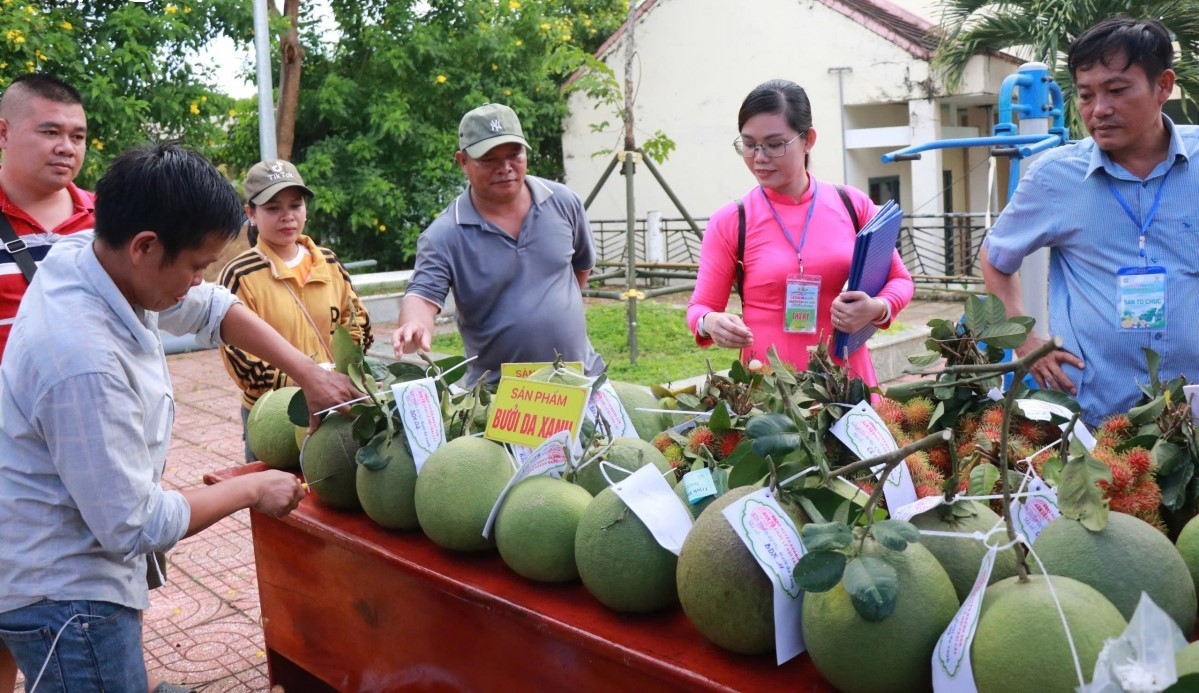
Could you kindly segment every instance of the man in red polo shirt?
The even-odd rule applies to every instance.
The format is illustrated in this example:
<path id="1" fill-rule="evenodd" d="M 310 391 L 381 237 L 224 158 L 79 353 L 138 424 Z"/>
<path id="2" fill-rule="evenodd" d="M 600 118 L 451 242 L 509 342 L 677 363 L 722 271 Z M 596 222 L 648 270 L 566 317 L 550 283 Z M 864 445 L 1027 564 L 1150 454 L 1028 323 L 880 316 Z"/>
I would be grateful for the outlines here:
<path id="1" fill-rule="evenodd" d="M 83 163 L 87 142 L 87 124 L 80 94 L 75 87 L 51 75 L 31 73 L 14 78 L 0 97 L 0 211 L 25 249 L 0 237 L 0 358 L 3 353 L 19 304 L 29 284 L 14 253 L 24 253 L 36 263 L 44 258 L 50 247 L 60 236 L 93 227 L 93 195 L 72 183 Z M 0 646 L 0 691 L 14 687 L 16 668 L 7 650 Z"/>
<path id="2" fill-rule="evenodd" d="M 87 146 L 87 124 L 80 94 L 75 87 L 54 76 L 32 72 L 15 78 L 0 96 L 0 210 L 21 243 L 0 242 L 0 359 L 5 347 L 18 306 L 29 284 L 19 264 L 17 254 L 25 253 L 35 262 L 40 261 L 59 237 L 93 227 L 93 195 L 72 183 L 82 166 Z"/>

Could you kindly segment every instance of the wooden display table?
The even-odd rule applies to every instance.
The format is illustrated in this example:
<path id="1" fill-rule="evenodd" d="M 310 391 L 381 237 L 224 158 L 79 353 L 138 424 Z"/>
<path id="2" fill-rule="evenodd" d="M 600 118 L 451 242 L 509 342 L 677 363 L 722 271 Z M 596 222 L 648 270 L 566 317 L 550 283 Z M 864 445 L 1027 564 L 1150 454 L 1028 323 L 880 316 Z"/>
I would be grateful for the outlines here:
<path id="1" fill-rule="evenodd" d="M 393 691 L 403 689 L 482 691 L 547 690 L 595 691 L 718 690 L 767 691 L 831 691 L 803 654 L 779 668 L 771 656 L 747 657 L 726 652 L 708 642 L 690 624 L 680 609 L 647 616 L 620 615 L 601 606 L 580 584 L 546 585 L 525 580 L 508 569 L 496 553 L 466 554 L 443 551 L 418 532 L 388 532 L 364 515 L 331 510 L 310 495 L 285 519 L 250 513 L 270 680 L 290 691 Z M 257 462 L 204 477 L 207 484 L 264 468 Z"/>

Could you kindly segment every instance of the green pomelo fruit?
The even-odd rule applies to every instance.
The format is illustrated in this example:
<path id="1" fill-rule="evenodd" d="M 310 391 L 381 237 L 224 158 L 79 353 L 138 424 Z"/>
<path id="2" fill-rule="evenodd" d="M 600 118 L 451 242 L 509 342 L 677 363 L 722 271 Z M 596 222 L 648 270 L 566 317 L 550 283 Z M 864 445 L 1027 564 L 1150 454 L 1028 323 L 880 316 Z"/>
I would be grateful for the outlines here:
<path id="1" fill-rule="evenodd" d="M 950 578 L 931 552 L 919 543 L 910 544 L 902 551 L 890 551 L 873 539 L 866 539 L 860 555 L 880 558 L 896 568 L 898 586 L 894 613 L 879 621 L 867 621 L 855 610 L 849 594 L 841 582 L 825 593 L 808 592 L 804 595 L 802 629 L 809 656 L 821 675 L 838 689 L 847 693 L 927 691 L 932 675 L 931 662 L 936 643 L 958 609 L 959 603 Z M 887 644 L 871 648 L 868 656 L 862 656 L 863 643 Z"/>
<path id="2" fill-rule="evenodd" d="M 589 503 L 580 520 L 575 539 L 575 558 L 579 575 L 588 591 L 605 606 L 615 611 L 629 613 L 647 613 L 668 607 L 678 602 L 675 584 L 675 575 L 678 557 L 658 544 L 649 530 L 611 488 L 606 488 Z"/>
<path id="3" fill-rule="evenodd" d="M 1199 642 L 1189 644 L 1185 647 L 1175 652 L 1176 673 L 1179 678 L 1188 675 L 1199 675 Z"/>
<path id="4" fill-rule="evenodd" d="M 574 482 L 581 486 L 594 496 L 598 494 L 609 485 L 604 473 L 614 482 L 619 482 L 628 476 L 622 469 L 630 473 L 647 464 L 654 464 L 673 487 L 676 480 L 671 465 L 664 455 L 648 442 L 637 438 L 619 437 L 614 439 L 611 445 L 603 452 L 602 457 L 607 463 L 617 465 L 620 469 L 605 468 L 601 473 L 600 457 L 594 456 L 589 457 L 590 463 L 578 471 Z"/>
<path id="5" fill-rule="evenodd" d="M 547 476 L 534 476 L 521 481 L 509 491 L 497 516 L 493 530 L 499 553 L 506 564 L 519 575 L 540 582 L 567 582 L 578 578 L 575 556 L 575 542 L 579 521 L 592 499 L 591 495 L 577 485 Z"/>
<path id="6" fill-rule="evenodd" d="M 1137 518 L 1123 513 L 1110 512 L 1106 526 L 1099 532 L 1090 531 L 1077 521 L 1061 516 L 1048 524 L 1036 540 L 1033 549 L 1040 558 L 1049 574 L 1069 577 L 1087 584 L 1096 589 L 1113 603 L 1126 620 L 1133 616 L 1143 590 L 1160 607 L 1172 617 L 1187 636 L 1194 630 L 1197 606 L 1195 585 L 1186 564 L 1176 548 L 1159 530 Z"/>
<path id="7" fill-rule="evenodd" d="M 1199 592 L 1199 516 L 1196 516 L 1186 523 L 1176 540 L 1176 547 L 1190 573 L 1193 583 Z"/>
<path id="8" fill-rule="evenodd" d="M 686 615 L 700 633 L 722 648 L 742 654 L 761 654 L 774 651 L 773 585 L 724 515 L 722 510 L 737 500 L 760 489 L 756 487 L 739 487 L 731 490 L 713 502 L 696 521 L 682 547 L 678 562 L 677 581 L 679 600 Z M 797 508 L 784 503 L 784 507 L 799 529 L 804 520 Z"/>
<path id="9" fill-rule="evenodd" d="M 452 440 L 436 449 L 425 462 L 415 484 L 415 507 L 420 526 L 430 540 L 444 548 L 460 551 L 480 551 L 495 547 L 494 535 L 484 539 L 482 532 L 492 508 L 514 471 L 506 451 L 497 443 L 479 437 L 461 437 Z"/>
<path id="10" fill-rule="evenodd" d="M 380 446 L 378 454 L 389 462 L 382 469 L 373 470 L 358 464 L 356 476 L 356 488 L 363 509 L 368 516 L 379 525 L 388 529 L 411 530 L 419 527 L 415 507 L 415 489 L 417 473 L 414 461 L 408 449 L 403 435 L 397 432 Z"/>
<path id="11" fill-rule="evenodd" d="M 299 448 L 294 433 L 294 426 L 288 416 L 288 406 L 292 397 L 300 388 L 291 386 L 265 392 L 254 404 L 249 413 L 247 421 L 247 437 L 250 448 L 256 459 L 275 469 L 299 469 Z"/>
<path id="12" fill-rule="evenodd" d="M 1089 678 L 1106 639 L 1119 637 L 1127 625 L 1117 608 L 1097 591 L 1084 583 L 1066 577 L 1052 576 L 1053 595 L 1049 591 L 1045 576 L 1033 575 L 1027 583 L 1020 583 L 1018 577 L 1011 577 L 990 586 L 985 593 L 975 637 L 971 650 L 971 661 L 977 688 L 982 693 L 1001 691 L 1005 693 L 1060 691 L 1074 691 L 1079 685 L 1069 644 L 1053 596 L 1055 594 L 1069 625 L 1072 640 L 1084 677 Z"/>
<path id="13" fill-rule="evenodd" d="M 304 443 L 307 437 L 307 427 L 296 426 L 294 430 L 294 434 L 297 447 L 298 450 L 303 450 Z"/>
<path id="14" fill-rule="evenodd" d="M 708 496 L 699 500 L 693 504 L 689 502 L 686 489 L 685 484 L 680 481 L 674 488 L 676 494 L 687 508 L 693 519 L 697 519 L 719 496 Z"/>
<path id="15" fill-rule="evenodd" d="M 360 446 L 352 434 L 353 418 L 334 413 L 327 417 L 306 441 L 304 448 L 303 471 L 311 492 L 326 505 L 343 510 L 361 510 L 356 487 L 356 470 L 355 455 Z"/>
<path id="16" fill-rule="evenodd" d="M 922 535 L 919 542 L 936 557 L 952 581 L 959 601 L 964 600 L 971 590 L 978 574 L 982 559 L 988 549 L 983 542 L 970 539 Z M 949 509 L 941 506 L 915 516 L 911 520 L 919 529 L 969 534 L 977 531 L 985 535 L 1002 519 L 987 506 L 971 501 L 965 501 L 963 505 L 975 514 L 961 518 L 955 515 L 942 516 Z M 997 553 L 989 583 L 989 585 L 1016 574 L 1016 559 L 1014 551 L 1006 550 Z M 1007 543 L 1006 534 L 1001 537 L 994 536 L 989 541 L 993 544 Z"/>
<path id="17" fill-rule="evenodd" d="M 659 401 L 647 390 L 639 385 L 615 381 L 610 381 L 635 428 L 640 438 L 646 441 L 652 440 L 654 436 L 675 424 L 667 414 L 638 411 L 639 408 L 654 409 L 660 409 Z"/>

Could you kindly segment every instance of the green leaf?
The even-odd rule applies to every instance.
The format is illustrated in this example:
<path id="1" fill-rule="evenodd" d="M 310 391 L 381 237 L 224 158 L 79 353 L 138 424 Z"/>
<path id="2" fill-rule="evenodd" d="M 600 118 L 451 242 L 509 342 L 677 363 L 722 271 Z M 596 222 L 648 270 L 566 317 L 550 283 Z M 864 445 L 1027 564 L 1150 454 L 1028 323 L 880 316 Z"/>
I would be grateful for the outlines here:
<path id="1" fill-rule="evenodd" d="M 1081 407 L 1075 399 L 1063 392 L 1054 390 L 1038 389 L 1029 392 L 1024 398 L 1047 402 L 1060 405 L 1068 409 L 1074 413 L 1081 413 Z"/>
<path id="2" fill-rule="evenodd" d="M 831 522 L 821 523 L 809 522 L 801 527 L 801 536 L 805 549 L 809 551 L 825 551 L 839 549 L 848 547 L 853 540 L 853 535 L 848 525 L 840 522 Z"/>
<path id="3" fill-rule="evenodd" d="M 390 462 L 389 458 L 381 454 L 381 450 L 385 444 L 388 438 L 388 432 L 384 431 L 376 435 L 365 445 L 360 448 L 355 455 L 355 462 L 373 471 L 377 471 L 386 467 Z"/>
<path id="4" fill-rule="evenodd" d="M 1157 397 L 1149 402 L 1129 410 L 1128 415 L 1129 420 L 1135 425 L 1140 426 L 1148 424 L 1157 418 L 1165 408 L 1166 402 L 1164 397 Z"/>
<path id="5" fill-rule="evenodd" d="M 1063 467 L 1062 461 L 1060 455 L 1054 455 L 1045 462 L 1042 468 L 1042 479 L 1050 486 L 1056 488 L 1060 483 L 1061 474 Z"/>
<path id="6" fill-rule="evenodd" d="M 992 493 L 996 483 L 999 479 L 999 469 L 990 463 L 984 462 L 973 468 L 970 473 L 970 478 L 968 486 L 968 494 L 972 496 L 977 496 L 988 495 Z"/>
<path id="7" fill-rule="evenodd" d="M 776 348 L 772 344 L 767 352 L 767 357 L 773 372 L 773 377 L 784 384 L 794 386 L 797 382 L 778 355 Z"/>
<path id="8" fill-rule="evenodd" d="M 1185 507 L 1187 499 L 1186 490 L 1188 485 L 1194 477 L 1194 468 L 1188 464 L 1174 470 L 1171 474 L 1165 475 L 1159 474 L 1156 478 L 1160 488 L 1162 497 L 1161 505 L 1172 512 L 1176 512 Z"/>
<path id="9" fill-rule="evenodd" d="M 1006 321 L 1006 317 L 1004 305 L 997 297 L 990 295 L 983 297 L 972 295 L 967 298 L 965 306 L 966 327 L 977 337 L 981 338 L 981 333 L 993 327 L 1000 325 Z"/>
<path id="10" fill-rule="evenodd" d="M 1166 475 L 1173 473 L 1176 467 L 1181 464 L 1191 465 L 1186 448 L 1164 439 L 1158 439 L 1150 452 L 1151 459 L 1157 474 Z"/>
<path id="11" fill-rule="evenodd" d="M 746 436 L 752 440 L 753 449 L 756 454 L 762 457 L 773 456 L 780 458 L 799 448 L 803 441 L 794 422 L 790 417 L 779 414 L 768 413 L 751 418 L 747 424 L 745 430 Z"/>
<path id="12" fill-rule="evenodd" d="M 898 579 L 896 569 L 889 563 L 879 558 L 871 556 L 860 556 L 848 562 L 843 573 L 843 584 L 858 614 L 868 621 L 876 622 L 884 619 L 893 613 L 896 604 L 898 591 Z"/>
<path id="13" fill-rule="evenodd" d="M 920 538 L 919 531 L 915 525 L 907 521 L 895 520 L 885 520 L 875 523 L 871 528 L 871 535 L 885 547 L 894 551 L 904 551 L 909 543 L 918 542 Z"/>
<path id="14" fill-rule="evenodd" d="M 751 375 L 741 361 L 737 359 L 730 365 L 729 378 L 736 383 L 748 383 L 751 379 Z"/>
<path id="15" fill-rule="evenodd" d="M 365 444 L 375 437 L 381 416 L 379 410 L 374 411 L 357 417 L 353 420 L 351 431 L 353 438 L 361 444 Z"/>
<path id="16" fill-rule="evenodd" d="M 1013 316 L 1008 318 L 1008 321 L 1016 323 L 1022 326 L 1025 330 L 1026 334 L 1031 334 L 1035 326 L 1036 319 L 1028 316 Z"/>
<path id="17" fill-rule="evenodd" d="M 794 494 L 794 499 L 808 517 L 809 521 L 822 523 L 826 521 L 823 514 L 813 501 L 807 495 L 801 494 Z"/>
<path id="18" fill-rule="evenodd" d="M 925 367 L 933 364 L 940 360 L 942 356 L 939 352 L 928 350 L 916 353 L 908 356 L 909 363 L 917 367 Z"/>
<path id="19" fill-rule="evenodd" d="M 304 392 L 299 389 L 292 397 L 288 405 L 288 418 L 294 425 L 307 428 L 310 422 L 310 415 Z"/>
<path id="20" fill-rule="evenodd" d="M 989 327 L 976 334 L 979 339 L 985 342 L 990 347 L 1002 349 L 1013 349 L 1023 344 L 1028 334 L 1022 325 L 1010 322 L 1006 322 L 1001 324 Z"/>
<path id="21" fill-rule="evenodd" d="M 847 561 L 844 554 L 834 551 L 809 551 L 798 560 L 792 575 L 800 589 L 810 592 L 825 592 L 833 588 L 840 581 L 845 570 Z"/>
<path id="22" fill-rule="evenodd" d="M 710 417 L 708 421 L 708 426 L 711 431 L 718 434 L 728 432 L 732 427 L 732 422 L 729 415 L 729 408 L 722 403 L 718 402 L 717 406 L 713 409 Z"/>
<path id="23" fill-rule="evenodd" d="M 1101 531 L 1107 522 L 1108 506 L 1098 482 L 1111 480 L 1111 470 L 1104 464 L 1085 452 L 1084 454 L 1069 459 L 1062 470 L 1061 481 L 1057 489 L 1059 508 L 1064 516 L 1080 521 L 1090 531 Z"/>
<path id="24" fill-rule="evenodd" d="M 335 327 L 332 337 L 332 349 L 335 367 L 336 371 L 348 375 L 353 364 L 361 366 L 364 360 L 363 352 L 344 325 L 339 324 Z"/>
<path id="25" fill-rule="evenodd" d="M 401 361 L 397 361 L 389 364 L 385 367 L 394 376 L 397 382 L 406 382 L 419 379 L 425 377 L 425 369 L 418 365 L 413 363 Z"/>
<path id="26" fill-rule="evenodd" d="M 1150 379 L 1150 389 L 1154 392 L 1159 392 L 1161 388 L 1159 377 L 1159 373 L 1161 358 L 1157 352 L 1150 348 L 1142 347 L 1147 363 L 1147 369 Z"/>
<path id="27" fill-rule="evenodd" d="M 738 446 L 733 456 L 726 461 L 731 467 L 728 477 L 728 485 L 730 489 L 745 486 L 754 485 L 766 476 L 769 471 L 769 467 L 766 459 L 758 455 L 753 451 L 752 446 Z"/>

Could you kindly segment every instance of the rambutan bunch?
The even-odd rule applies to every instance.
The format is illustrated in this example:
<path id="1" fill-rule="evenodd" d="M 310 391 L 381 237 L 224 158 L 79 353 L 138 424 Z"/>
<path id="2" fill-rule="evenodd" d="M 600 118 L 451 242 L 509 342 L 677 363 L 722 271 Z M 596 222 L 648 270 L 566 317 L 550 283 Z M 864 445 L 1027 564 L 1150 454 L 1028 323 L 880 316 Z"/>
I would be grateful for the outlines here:
<path id="1" fill-rule="evenodd" d="M 932 464 L 929 456 L 923 451 L 919 451 L 905 459 L 918 498 L 939 495 L 943 492 L 942 487 L 946 476 Z"/>
<path id="2" fill-rule="evenodd" d="M 1165 526 L 1160 516 L 1161 490 L 1152 471 L 1152 461 L 1149 451 L 1140 447 L 1135 447 L 1122 452 L 1097 444 L 1091 452 L 1092 456 L 1110 468 L 1112 480 L 1099 482 L 1111 510 L 1131 514 L 1163 530 Z M 1105 438 L 1113 438 L 1119 435 L 1118 430 L 1109 428 L 1105 433 Z"/>
<path id="3" fill-rule="evenodd" d="M 710 452 L 714 452 L 717 448 L 717 434 L 710 429 L 707 425 L 702 424 L 698 424 L 688 432 L 686 450 L 693 455 L 698 454 L 701 446 L 706 447 Z"/>
<path id="4" fill-rule="evenodd" d="M 935 406 L 930 399 L 921 396 L 913 398 L 902 405 L 903 428 L 907 431 L 914 433 L 918 432 L 922 435 L 926 432 L 930 423 Z"/>

